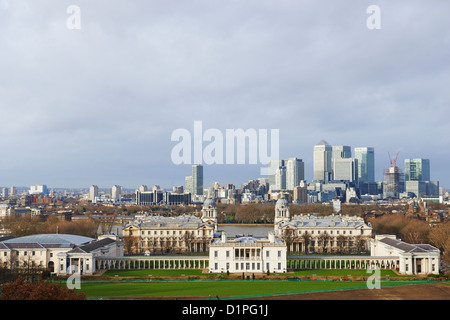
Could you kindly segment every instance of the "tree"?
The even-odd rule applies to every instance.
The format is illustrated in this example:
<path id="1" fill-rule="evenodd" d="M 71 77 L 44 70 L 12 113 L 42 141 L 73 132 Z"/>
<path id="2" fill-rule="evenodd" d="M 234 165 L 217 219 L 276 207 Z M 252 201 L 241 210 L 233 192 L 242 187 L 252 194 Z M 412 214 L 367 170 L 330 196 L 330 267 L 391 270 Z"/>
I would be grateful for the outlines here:
<path id="1" fill-rule="evenodd" d="M 311 241 L 311 234 L 308 233 L 308 231 L 305 231 L 302 235 L 301 237 L 303 241 L 304 245 L 304 252 L 308 253 L 310 243 Z"/>
<path id="2" fill-rule="evenodd" d="M 184 237 L 184 241 L 186 248 L 187 252 L 190 253 L 191 251 L 191 246 L 194 238 L 193 234 L 189 231 L 186 231 L 184 234 L 183 239 Z"/>
<path id="3" fill-rule="evenodd" d="M 336 237 L 336 241 L 338 249 L 339 252 L 342 253 L 344 251 L 345 243 L 347 239 L 344 235 L 340 235 Z"/>
<path id="4" fill-rule="evenodd" d="M 331 238 L 329 234 L 325 231 L 318 237 L 318 244 L 322 249 L 322 253 L 326 253 L 327 251 L 327 247 Z"/>
<path id="5" fill-rule="evenodd" d="M 37 282 L 26 282 L 21 276 L 14 281 L 3 285 L 1 292 L 0 300 L 85 300 L 86 298 L 85 293 L 78 293 L 59 284 L 50 282 L 46 282 L 41 279 Z"/>
<path id="6" fill-rule="evenodd" d="M 288 254 L 291 253 L 291 246 L 294 241 L 295 237 L 295 230 L 288 228 L 289 229 L 284 229 L 282 233 L 282 238 L 285 242 L 287 247 L 287 252 Z"/>

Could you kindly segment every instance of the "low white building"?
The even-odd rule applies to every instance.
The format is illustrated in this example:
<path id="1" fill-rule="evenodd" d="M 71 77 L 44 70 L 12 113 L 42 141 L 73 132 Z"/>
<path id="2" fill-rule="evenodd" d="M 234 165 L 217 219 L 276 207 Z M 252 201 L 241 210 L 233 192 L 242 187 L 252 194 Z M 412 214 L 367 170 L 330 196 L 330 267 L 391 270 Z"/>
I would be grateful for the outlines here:
<path id="1" fill-rule="evenodd" d="M 397 239 L 395 235 L 376 235 L 374 239 L 371 242 L 371 256 L 378 257 L 398 257 L 398 269 L 399 273 L 409 275 L 439 274 L 440 254 L 439 249 L 428 244 L 410 244 Z"/>
<path id="2" fill-rule="evenodd" d="M 123 244 L 119 242 L 115 236 L 103 236 L 97 239 L 82 236 L 67 234 L 39 234 L 15 238 L 7 237 L 5 241 L 0 241 L 0 262 L 2 267 L 13 269 L 34 268 L 37 270 L 48 270 L 59 275 L 64 275 L 73 273 L 77 273 L 89 275 L 95 273 L 95 260 L 97 257 L 110 256 L 123 256 Z"/>
<path id="3" fill-rule="evenodd" d="M 240 237 L 228 239 L 225 232 L 222 232 L 221 238 L 215 240 L 210 244 L 209 259 L 209 269 L 210 273 L 227 272 L 233 273 L 242 272 L 254 273 L 275 272 L 281 273 L 286 271 L 286 245 L 283 241 L 276 238 L 273 232 L 269 233 L 268 238 Z"/>

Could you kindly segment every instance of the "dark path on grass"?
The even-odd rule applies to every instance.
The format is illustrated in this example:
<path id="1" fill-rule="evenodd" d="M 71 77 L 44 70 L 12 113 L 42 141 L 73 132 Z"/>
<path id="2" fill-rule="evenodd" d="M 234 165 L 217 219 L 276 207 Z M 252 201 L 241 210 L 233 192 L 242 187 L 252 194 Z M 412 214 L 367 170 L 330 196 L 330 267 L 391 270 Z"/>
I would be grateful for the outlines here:
<path id="1" fill-rule="evenodd" d="M 383 287 L 380 289 L 360 289 L 336 291 L 320 292 L 273 296 L 261 298 L 255 298 L 250 300 L 450 300 L 450 285 L 443 283 L 433 283 L 431 284 L 424 284 L 388 287 Z"/>

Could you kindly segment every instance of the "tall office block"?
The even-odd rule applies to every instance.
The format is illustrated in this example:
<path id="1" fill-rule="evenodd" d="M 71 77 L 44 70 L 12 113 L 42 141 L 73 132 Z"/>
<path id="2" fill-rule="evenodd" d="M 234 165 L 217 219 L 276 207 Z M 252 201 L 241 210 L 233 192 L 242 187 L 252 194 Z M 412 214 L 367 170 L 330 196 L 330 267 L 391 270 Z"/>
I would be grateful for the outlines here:
<path id="1" fill-rule="evenodd" d="M 430 163 L 429 159 L 405 159 L 405 181 L 430 181 Z"/>
<path id="2" fill-rule="evenodd" d="M 98 197 L 98 186 L 96 185 L 92 185 L 89 190 L 89 200 L 93 202 L 97 201 L 96 200 L 96 197 Z"/>
<path id="3" fill-rule="evenodd" d="M 358 178 L 359 182 L 375 182 L 375 163 L 374 148 L 370 147 L 358 147 L 353 150 L 355 151 L 354 156 L 358 161 Z"/>
<path id="4" fill-rule="evenodd" d="M 319 143 L 314 146 L 313 161 L 313 180 L 322 182 L 327 183 L 332 179 L 332 146 L 322 139 Z"/>
<path id="5" fill-rule="evenodd" d="M 294 158 L 290 158 L 285 160 L 271 160 L 269 163 L 269 188 L 272 190 L 294 190 L 294 187 L 298 186 L 301 180 L 304 180 L 304 163 L 302 159 Z"/>
<path id="6" fill-rule="evenodd" d="M 201 165 L 193 165 L 192 168 L 192 180 L 193 190 L 193 194 L 199 195 L 203 195 L 203 166 Z"/>
<path id="7" fill-rule="evenodd" d="M 284 163 L 286 170 L 286 179 L 285 188 L 288 190 L 294 190 L 294 187 L 299 186 L 300 182 L 300 181 L 304 180 L 304 162 L 300 159 L 294 158 L 290 158 L 286 160 L 285 159 Z"/>
<path id="8" fill-rule="evenodd" d="M 269 163 L 268 168 L 269 172 L 268 177 L 269 188 L 273 190 L 277 190 L 275 188 L 275 179 L 277 172 L 279 168 L 284 166 L 284 161 L 282 160 L 270 160 Z"/>
<path id="9" fill-rule="evenodd" d="M 338 159 L 347 158 L 351 158 L 351 148 L 350 146 L 346 146 L 340 145 L 342 146 L 332 146 L 332 159 Z"/>
<path id="10" fill-rule="evenodd" d="M 192 176 L 187 176 L 185 179 L 185 189 L 187 193 L 189 193 L 193 194 L 193 189 Z"/>
<path id="11" fill-rule="evenodd" d="M 116 185 L 114 185 L 111 190 L 111 198 L 114 199 L 118 200 L 121 199 L 122 195 L 122 190 L 123 190 L 122 186 Z"/>
<path id="12" fill-rule="evenodd" d="M 282 190 L 286 189 L 286 167 L 282 166 L 278 168 L 275 174 L 275 184 L 273 189 L 276 190 Z"/>
<path id="13" fill-rule="evenodd" d="M 333 159 L 333 180 L 338 181 L 343 181 L 356 182 L 358 178 L 358 160 L 353 158 L 343 158 L 339 159 Z"/>

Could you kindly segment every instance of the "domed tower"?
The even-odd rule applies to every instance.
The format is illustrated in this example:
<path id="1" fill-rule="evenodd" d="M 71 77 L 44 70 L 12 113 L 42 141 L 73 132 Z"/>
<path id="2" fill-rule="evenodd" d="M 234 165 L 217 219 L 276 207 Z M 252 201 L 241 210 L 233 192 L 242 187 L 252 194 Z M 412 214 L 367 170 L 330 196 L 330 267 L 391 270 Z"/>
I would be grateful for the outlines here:
<path id="1" fill-rule="evenodd" d="M 280 223 L 285 222 L 289 222 L 290 218 L 289 205 L 288 201 L 285 199 L 278 199 L 275 206 L 275 215 L 274 224 L 275 230 L 274 230 L 278 235 L 278 229 L 280 225 Z"/>
<path id="2" fill-rule="evenodd" d="M 207 199 L 206 199 L 203 205 L 202 211 L 202 215 L 201 220 L 202 218 L 203 222 L 207 223 L 209 222 L 214 224 L 216 230 L 217 226 L 217 207 L 214 199 L 210 198 L 209 198 Z"/>

